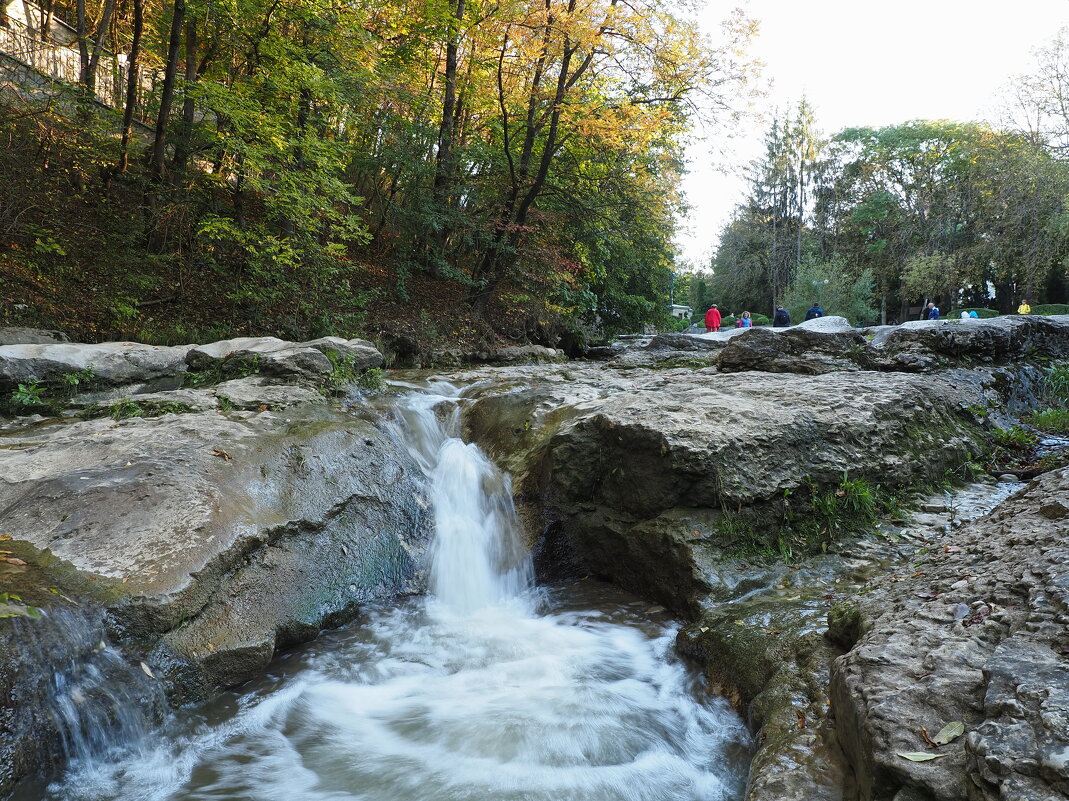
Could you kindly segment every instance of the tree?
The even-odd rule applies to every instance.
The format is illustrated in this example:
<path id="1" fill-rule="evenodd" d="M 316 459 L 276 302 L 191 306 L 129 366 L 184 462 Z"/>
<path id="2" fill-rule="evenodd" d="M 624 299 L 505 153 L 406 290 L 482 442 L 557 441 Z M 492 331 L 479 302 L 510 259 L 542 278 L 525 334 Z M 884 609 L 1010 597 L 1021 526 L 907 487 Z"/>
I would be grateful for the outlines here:
<path id="1" fill-rule="evenodd" d="M 834 258 L 829 261 L 821 261 L 809 255 L 802 263 L 784 297 L 783 303 L 795 321 L 803 320 L 807 309 L 815 302 L 820 303 L 826 314 L 841 316 L 856 324 L 872 323 L 877 315 L 873 306 L 874 284 L 871 272 L 864 270 L 854 276 L 842 258 Z"/>

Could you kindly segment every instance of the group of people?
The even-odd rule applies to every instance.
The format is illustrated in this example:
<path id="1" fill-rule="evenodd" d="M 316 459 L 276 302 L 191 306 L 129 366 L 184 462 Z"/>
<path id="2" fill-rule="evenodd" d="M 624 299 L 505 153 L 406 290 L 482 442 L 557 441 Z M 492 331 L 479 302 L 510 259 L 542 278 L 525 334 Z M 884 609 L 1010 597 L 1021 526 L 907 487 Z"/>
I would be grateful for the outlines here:
<path id="1" fill-rule="evenodd" d="M 716 332 L 721 331 L 723 317 L 715 303 L 706 312 L 704 320 L 707 331 Z M 777 305 L 772 323 L 773 327 L 787 327 L 791 325 L 790 313 L 781 305 Z M 933 302 L 929 302 L 924 310 L 923 319 L 930 320 L 940 320 L 940 308 Z M 736 317 L 735 328 L 750 328 L 753 324 L 750 312 L 746 311 Z M 824 312 L 819 303 L 815 302 L 806 312 L 805 319 L 807 321 L 824 316 Z M 1017 309 L 1017 314 L 1026 315 L 1031 313 L 1031 307 L 1029 302 L 1026 298 Z M 976 311 L 964 311 L 960 313 L 962 318 L 979 318 Z"/>
<path id="2" fill-rule="evenodd" d="M 923 319 L 932 320 L 940 320 L 940 310 L 934 302 L 929 302 L 925 308 Z M 1019 306 L 1017 310 L 1017 314 L 1022 315 L 1027 315 L 1031 314 L 1031 307 L 1028 299 L 1024 299 Z M 962 311 L 960 315 L 961 319 L 977 319 L 980 315 L 974 310 Z"/>
<path id="3" fill-rule="evenodd" d="M 716 304 L 713 304 L 706 313 L 704 322 L 708 332 L 720 332 L 723 317 Z M 777 305 L 773 320 L 773 327 L 787 327 L 791 325 L 790 313 L 781 305 Z M 750 328 L 753 324 L 752 318 L 749 311 L 745 311 L 736 317 L 735 328 Z M 805 321 L 824 316 L 824 311 L 816 301 L 811 308 L 806 311 Z"/>

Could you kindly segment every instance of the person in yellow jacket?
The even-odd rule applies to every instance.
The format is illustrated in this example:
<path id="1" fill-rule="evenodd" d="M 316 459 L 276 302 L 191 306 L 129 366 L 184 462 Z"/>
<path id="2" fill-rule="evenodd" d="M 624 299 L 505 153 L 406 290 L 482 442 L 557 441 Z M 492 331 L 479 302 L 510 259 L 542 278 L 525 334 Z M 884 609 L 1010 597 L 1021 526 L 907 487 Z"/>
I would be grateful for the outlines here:
<path id="1" fill-rule="evenodd" d="M 1027 299 L 1024 299 L 1016 311 L 1020 315 L 1027 315 L 1031 313 L 1031 307 Z"/>

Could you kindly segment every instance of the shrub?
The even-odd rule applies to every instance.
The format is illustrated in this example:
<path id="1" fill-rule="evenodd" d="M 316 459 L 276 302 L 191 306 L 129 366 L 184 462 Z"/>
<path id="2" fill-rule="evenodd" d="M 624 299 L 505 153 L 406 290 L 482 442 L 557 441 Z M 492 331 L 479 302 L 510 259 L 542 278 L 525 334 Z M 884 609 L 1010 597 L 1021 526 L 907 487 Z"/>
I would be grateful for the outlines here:
<path id="1" fill-rule="evenodd" d="M 1069 314 L 1069 304 L 1039 304 L 1032 307 L 1032 314 L 1037 315 L 1062 315 Z"/>

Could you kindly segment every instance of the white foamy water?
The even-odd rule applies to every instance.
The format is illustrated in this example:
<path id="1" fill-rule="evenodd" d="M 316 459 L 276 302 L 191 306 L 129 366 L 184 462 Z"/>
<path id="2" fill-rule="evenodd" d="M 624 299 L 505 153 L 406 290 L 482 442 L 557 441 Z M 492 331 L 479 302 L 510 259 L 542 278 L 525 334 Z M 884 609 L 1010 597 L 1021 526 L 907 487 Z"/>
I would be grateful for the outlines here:
<path id="1" fill-rule="evenodd" d="M 48 798 L 69 800 L 136 799 L 147 801 L 551 801 L 731 801 L 742 797 L 749 746 L 744 726 L 722 700 L 700 698 L 696 677 L 672 656 L 673 626 L 635 613 L 637 605 L 614 595 L 593 607 L 577 588 L 535 592 L 507 481 L 478 449 L 454 437 L 457 427 L 454 389 L 438 386 L 437 393 L 415 395 L 403 410 L 400 428 L 428 478 L 437 521 L 431 557 L 431 596 L 379 611 L 278 661 L 276 673 L 209 707 L 175 716 L 152 742 L 122 761 L 76 767 L 64 782 L 50 787 Z"/>

